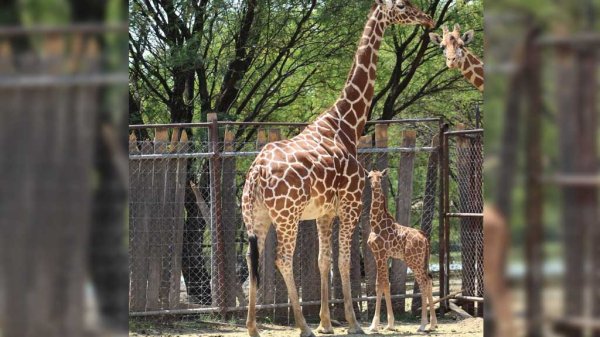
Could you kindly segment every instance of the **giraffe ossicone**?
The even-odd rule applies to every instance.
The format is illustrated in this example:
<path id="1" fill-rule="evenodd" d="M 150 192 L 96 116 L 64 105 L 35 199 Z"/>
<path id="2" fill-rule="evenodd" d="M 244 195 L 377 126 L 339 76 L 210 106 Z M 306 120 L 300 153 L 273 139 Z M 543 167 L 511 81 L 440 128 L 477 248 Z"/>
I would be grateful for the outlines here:
<path id="1" fill-rule="evenodd" d="M 377 267 L 376 290 L 376 302 L 375 311 L 372 323 L 369 329 L 375 331 L 379 330 L 381 302 L 382 295 L 385 297 L 388 323 L 385 329 L 394 330 L 394 319 L 388 272 L 388 260 L 391 258 L 403 260 L 412 271 L 416 282 L 421 290 L 421 324 L 418 331 L 430 331 L 436 328 L 437 322 L 433 301 L 432 278 L 429 269 L 430 246 L 428 238 L 422 231 L 398 224 L 387 210 L 387 201 L 382 189 L 382 180 L 387 173 L 387 169 L 381 172 L 372 170 L 368 175 L 371 183 L 372 195 L 370 214 L 370 221 L 371 231 L 367 242 L 373 254 Z M 429 304 L 430 322 L 427 318 L 427 308 Z"/>
<path id="2" fill-rule="evenodd" d="M 343 291 L 345 316 L 349 326 L 348 333 L 363 333 L 356 319 L 352 304 L 350 281 L 350 247 L 352 236 L 362 210 L 362 194 L 365 183 L 365 172 L 356 157 L 358 140 L 362 135 L 373 96 L 379 50 L 386 27 L 392 24 L 418 24 L 433 28 L 434 24 L 432 18 L 407 0 L 377 0 L 372 7 L 355 55 L 353 65 L 339 99 L 310 125 L 292 139 L 270 143 L 263 147 L 248 171 L 242 197 L 242 215 L 249 237 L 249 246 L 247 260 L 250 273 L 247 325 L 249 335 L 255 337 L 259 336 L 256 324 L 256 304 L 259 256 L 263 252 L 266 235 L 272 223 L 275 227 L 277 242 L 276 264 L 280 271 L 286 284 L 296 323 L 303 337 L 314 336 L 303 317 L 294 280 L 292 265 L 299 220 L 316 219 L 319 238 L 319 253 L 318 262 L 321 278 L 321 298 L 320 325 L 317 331 L 323 333 L 333 333 L 329 309 L 329 277 L 331 262 L 332 221 L 336 216 L 340 218 L 339 233 L 339 267 Z"/>

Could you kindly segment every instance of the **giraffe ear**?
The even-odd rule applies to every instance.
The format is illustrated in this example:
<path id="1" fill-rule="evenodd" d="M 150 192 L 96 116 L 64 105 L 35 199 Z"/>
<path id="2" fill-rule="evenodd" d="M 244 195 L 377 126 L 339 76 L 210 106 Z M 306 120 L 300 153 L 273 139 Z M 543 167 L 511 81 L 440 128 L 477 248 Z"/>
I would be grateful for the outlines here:
<path id="1" fill-rule="evenodd" d="M 469 30 L 463 34 L 461 38 L 463 41 L 464 45 L 468 45 L 470 43 L 474 40 L 474 32 L 473 30 Z"/>
<path id="2" fill-rule="evenodd" d="M 386 169 L 385 169 L 381 172 L 381 176 L 383 177 L 387 175 L 389 170 L 387 167 Z"/>
<path id="3" fill-rule="evenodd" d="M 429 33 L 430 40 L 434 43 L 438 45 L 440 45 L 442 41 L 442 37 L 439 34 L 435 33 Z"/>
<path id="4" fill-rule="evenodd" d="M 391 0 L 375 0 L 376 4 L 383 7 L 389 8 L 393 6 L 393 1 Z"/>

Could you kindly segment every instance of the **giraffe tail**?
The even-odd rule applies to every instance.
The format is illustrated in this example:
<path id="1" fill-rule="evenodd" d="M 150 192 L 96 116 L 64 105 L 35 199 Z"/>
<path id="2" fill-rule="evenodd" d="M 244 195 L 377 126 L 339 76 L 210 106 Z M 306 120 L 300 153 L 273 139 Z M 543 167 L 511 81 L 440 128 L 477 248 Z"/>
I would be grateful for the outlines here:
<path id="1" fill-rule="evenodd" d="M 258 269 L 259 259 L 258 239 L 254 232 L 254 204 L 256 200 L 256 186 L 260 170 L 255 167 L 248 173 L 246 191 L 248 196 L 249 216 L 247 227 L 249 246 L 248 255 L 250 259 L 250 277 L 256 282 L 256 286 L 259 287 L 260 278 Z"/>
<path id="2" fill-rule="evenodd" d="M 249 244 L 250 270 L 250 276 L 255 280 L 257 288 L 259 286 L 260 279 L 258 270 L 259 256 L 259 252 L 257 238 L 255 234 L 249 234 Z"/>
<path id="3" fill-rule="evenodd" d="M 429 269 L 429 263 L 431 250 L 430 249 L 430 243 L 429 239 L 425 236 L 426 244 L 426 254 L 424 264 L 424 269 L 427 273 L 428 278 L 432 281 L 433 280 L 433 276 L 430 270 Z"/>

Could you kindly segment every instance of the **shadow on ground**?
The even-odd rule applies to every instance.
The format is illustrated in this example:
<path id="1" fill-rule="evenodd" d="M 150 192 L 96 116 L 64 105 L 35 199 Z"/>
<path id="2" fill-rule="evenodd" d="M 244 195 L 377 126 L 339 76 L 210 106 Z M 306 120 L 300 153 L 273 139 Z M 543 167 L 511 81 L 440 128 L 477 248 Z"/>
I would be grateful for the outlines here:
<path id="1" fill-rule="evenodd" d="M 207 322 L 190 320 L 167 323 L 169 324 L 144 321 L 131 323 L 129 336 L 134 337 L 222 337 L 248 337 L 244 324 L 236 323 Z M 408 322 L 396 321 L 395 331 L 368 332 L 364 335 L 347 334 L 347 327 L 335 327 L 334 334 L 328 335 L 315 333 L 316 336 L 333 337 L 374 336 L 455 336 L 462 337 L 483 336 L 483 318 L 473 318 L 462 320 L 449 318 L 439 319 L 437 330 L 426 333 L 417 331 L 419 324 L 414 322 Z M 286 326 L 270 324 L 258 324 L 261 337 L 299 337 L 299 331 L 292 326 Z M 317 324 L 310 324 L 311 328 L 316 332 Z M 368 323 L 362 322 L 363 329 L 368 328 Z"/>

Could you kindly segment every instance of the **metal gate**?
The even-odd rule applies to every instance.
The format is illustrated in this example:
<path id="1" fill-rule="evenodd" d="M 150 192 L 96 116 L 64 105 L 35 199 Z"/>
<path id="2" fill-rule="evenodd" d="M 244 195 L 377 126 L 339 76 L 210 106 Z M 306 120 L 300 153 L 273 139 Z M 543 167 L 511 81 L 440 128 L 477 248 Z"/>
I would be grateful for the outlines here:
<path id="1" fill-rule="evenodd" d="M 443 136 L 443 160 L 441 168 L 441 179 L 443 194 L 441 202 L 441 225 L 439 229 L 440 241 L 440 297 L 453 297 L 453 304 L 459 305 L 470 314 L 479 316 L 483 315 L 483 194 L 483 129 L 465 130 L 460 124 L 457 131 L 444 131 Z M 448 310 L 451 300 L 445 299 L 441 304 L 443 311 Z"/>

